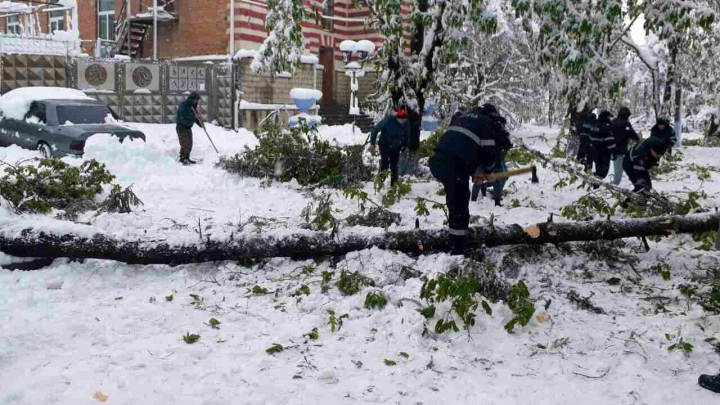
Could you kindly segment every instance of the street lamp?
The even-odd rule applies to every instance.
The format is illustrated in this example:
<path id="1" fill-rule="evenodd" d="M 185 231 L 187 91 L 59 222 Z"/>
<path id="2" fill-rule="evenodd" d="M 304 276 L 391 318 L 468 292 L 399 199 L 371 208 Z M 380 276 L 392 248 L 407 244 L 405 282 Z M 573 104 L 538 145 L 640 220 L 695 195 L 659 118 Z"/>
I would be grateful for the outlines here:
<path id="1" fill-rule="evenodd" d="M 345 74 L 351 78 L 350 85 L 350 103 L 349 114 L 353 116 L 353 134 L 354 130 L 355 117 L 360 114 L 358 91 L 359 89 L 358 78 L 364 76 L 365 72 L 360 63 L 356 62 L 350 62 L 353 53 L 358 53 L 361 61 L 365 60 L 374 52 L 375 48 L 374 43 L 368 40 L 362 40 L 357 42 L 350 40 L 341 41 L 340 49 L 345 67 Z"/>

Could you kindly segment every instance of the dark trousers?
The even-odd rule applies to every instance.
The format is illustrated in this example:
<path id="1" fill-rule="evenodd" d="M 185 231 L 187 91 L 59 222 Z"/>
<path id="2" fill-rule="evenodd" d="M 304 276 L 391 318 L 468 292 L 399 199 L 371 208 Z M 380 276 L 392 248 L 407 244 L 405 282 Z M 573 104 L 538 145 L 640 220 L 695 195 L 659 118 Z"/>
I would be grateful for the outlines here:
<path id="1" fill-rule="evenodd" d="M 577 159 L 579 161 L 585 166 L 585 169 L 589 171 L 592 167 L 592 145 L 587 136 L 580 136 L 580 145 L 578 150 Z"/>
<path id="2" fill-rule="evenodd" d="M 638 192 L 644 190 L 648 191 L 652 189 L 652 184 L 648 169 L 645 167 L 633 163 L 628 154 L 625 157 L 623 161 L 623 168 L 634 186 L 634 192 Z"/>
<path id="3" fill-rule="evenodd" d="M 430 170 L 434 177 L 443 184 L 445 190 L 449 221 L 450 243 L 454 254 L 461 254 L 465 252 L 467 241 L 467 232 L 469 224 L 469 202 L 470 198 L 469 179 L 472 173 L 464 164 L 457 162 L 457 159 L 436 154 L 430 160 Z"/>
<path id="4" fill-rule="evenodd" d="M 610 152 L 606 147 L 602 146 L 593 146 L 593 160 L 595 167 L 595 171 L 594 175 L 600 179 L 604 179 L 608 175 L 610 167 L 612 156 Z"/>
<path id="5" fill-rule="evenodd" d="M 385 171 L 389 169 L 391 172 L 391 186 L 397 182 L 398 176 L 398 169 L 400 153 L 400 150 L 384 148 L 381 145 L 380 150 L 380 172 Z"/>
<path id="6" fill-rule="evenodd" d="M 193 146 L 193 136 L 191 128 L 185 128 L 178 126 L 176 128 L 180 146 L 180 160 L 186 160 L 190 158 L 190 154 Z"/>

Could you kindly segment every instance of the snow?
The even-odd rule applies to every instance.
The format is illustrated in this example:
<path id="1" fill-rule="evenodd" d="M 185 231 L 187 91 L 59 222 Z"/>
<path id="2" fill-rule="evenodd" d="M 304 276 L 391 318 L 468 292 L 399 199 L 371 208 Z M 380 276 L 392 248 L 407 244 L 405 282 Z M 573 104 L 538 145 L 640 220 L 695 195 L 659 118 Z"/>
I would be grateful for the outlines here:
<path id="1" fill-rule="evenodd" d="M 358 43 L 352 40 L 345 40 L 340 43 L 339 48 L 341 52 L 355 52 L 357 49 Z"/>
<path id="2" fill-rule="evenodd" d="M 9 14 L 14 13 L 30 13 L 30 7 L 26 4 L 8 1 L 2 1 L 0 4 L 0 13 L 5 13 Z"/>
<path id="3" fill-rule="evenodd" d="M 290 97 L 293 99 L 308 99 L 319 100 L 322 98 L 323 94 L 321 91 L 313 89 L 301 88 L 293 88 L 290 92 Z"/>
<path id="4" fill-rule="evenodd" d="M 115 54 L 114 57 L 114 59 L 121 60 L 131 60 L 131 57 L 127 55 L 117 54 Z"/>
<path id="5" fill-rule="evenodd" d="M 233 58 L 237 60 L 240 59 L 245 59 L 254 58 L 258 55 L 259 51 L 257 50 L 239 49 L 235 54 Z M 319 63 L 319 59 L 316 55 L 308 54 L 304 54 L 300 56 L 300 63 L 304 64 L 308 64 L 315 65 Z"/>
<path id="6" fill-rule="evenodd" d="M 254 50 L 240 49 L 235 53 L 234 58 L 235 59 L 240 59 L 253 58 L 258 54 L 258 50 Z"/>
<path id="7" fill-rule="evenodd" d="M 282 109 L 293 110 L 297 110 L 297 106 L 293 104 L 265 104 L 249 102 L 245 100 L 240 100 L 239 110 L 255 110 L 272 111 Z M 318 109 L 320 106 L 315 105 L 310 109 Z"/>
<path id="8" fill-rule="evenodd" d="M 319 59 L 317 56 L 313 55 L 302 55 L 300 58 L 301 63 L 306 64 L 310 64 L 314 65 L 319 63 Z"/>
<path id="9" fill-rule="evenodd" d="M 5 119 L 5 117 L 18 120 L 22 119 L 28 111 L 32 102 L 34 101 L 58 99 L 75 100 L 94 100 L 81 91 L 73 89 L 57 87 L 25 87 L 16 89 L 4 94 L 0 99 L 0 112 Z"/>
<path id="10" fill-rule="evenodd" d="M 357 62 L 351 62 L 345 65 L 346 70 L 360 69 L 362 68 L 360 64 Z"/>
<path id="11" fill-rule="evenodd" d="M 179 61 L 177 62 L 184 61 L 225 61 L 230 59 L 230 55 L 221 55 L 215 54 L 213 55 L 205 55 L 185 57 L 175 58 L 174 57 L 173 61 Z"/>
<path id="12" fill-rule="evenodd" d="M 133 91 L 133 94 L 152 94 L 152 91 L 148 89 L 137 89 Z"/>
<path id="13" fill-rule="evenodd" d="M 79 32 L 76 30 L 70 31 L 56 30 L 51 35 L 54 40 L 63 42 L 68 41 L 75 41 L 79 39 Z"/>
<path id="14" fill-rule="evenodd" d="M 373 53 L 375 49 L 375 45 L 372 41 L 366 40 L 361 40 L 357 42 L 357 46 L 356 50 L 359 51 L 363 51 L 368 53 L 369 54 Z"/>
<path id="15" fill-rule="evenodd" d="M 603 262 L 579 249 L 570 252 L 548 245 L 533 251 L 534 261 L 521 261 L 517 269 L 505 264 L 505 256 L 521 259 L 508 248 L 488 248 L 486 262 L 496 267 L 509 281 L 525 280 L 538 309 L 549 303 L 546 323 L 538 318 L 509 336 L 503 329 L 511 314 L 502 302 L 491 304 L 492 317 L 479 310 L 475 325 L 466 333 L 422 336 L 425 320 L 416 312 L 422 280 L 417 277 L 405 280 L 397 275 L 403 265 L 430 279 L 462 259 L 441 253 L 414 257 L 375 248 L 354 252 L 336 260 L 300 261 L 277 258 L 246 268 L 232 261 L 178 266 L 136 266 L 97 260 L 73 262 L 61 258 L 45 269 L 30 272 L 0 270 L 0 375 L 2 404 L 58 403 L 95 403 L 95 392 L 108 397 L 108 403 L 238 403 L 249 404 L 464 403 L 512 404 L 716 404 L 718 396 L 697 386 L 697 375 L 717 372 L 717 356 L 705 339 L 720 334 L 720 321 L 680 295 L 676 286 L 693 278 L 710 276 L 720 265 L 718 252 L 699 252 L 689 237 L 675 237 L 651 244 L 651 252 L 644 253 L 638 240 L 626 239 L 623 251 L 639 258 L 634 271 L 627 264 Z M 195 127 L 192 157 L 202 162 L 190 167 L 177 163 L 178 147 L 174 125 L 126 124 L 145 132 L 148 143 L 127 141 L 122 144 L 108 134 L 90 137 L 84 157 L 63 159 L 74 166 L 94 157 L 107 165 L 122 187 L 130 185 L 145 205 L 129 214 L 87 213 L 75 223 L 57 220 L 51 215 L 16 215 L 0 204 L 0 233 L 15 236 L 28 226 L 51 233 L 105 234 L 127 240 L 176 244 L 198 242 L 198 222 L 205 236 L 213 241 L 257 233 L 253 225 L 239 226 L 253 217 L 279 220 L 262 227 L 263 236 L 300 232 L 300 212 L 310 200 L 295 182 L 264 185 L 262 180 L 231 175 L 216 167 L 217 156 L 201 128 Z M 539 185 L 530 185 L 529 176 L 510 179 L 505 208 L 494 208 L 489 199 L 470 204 L 470 213 L 500 224 L 544 222 L 551 212 L 560 221 L 559 209 L 586 193 L 573 186 L 557 192 L 553 187 L 559 178 L 555 171 L 538 166 Z M 416 197 L 442 200 L 437 182 L 417 181 L 410 195 L 390 208 L 403 215 L 402 224 L 391 229 L 414 229 Z M 688 171 L 654 182 L 663 192 L 702 188 L 711 196 L 705 204 L 718 203 L 720 174 L 712 172 L 712 180 L 701 183 Z M 232 155 L 258 143 L 250 131 L 228 131 L 210 124 L 206 126 L 221 154 Z M 554 144 L 558 130 L 526 125 L 516 135 L 531 147 L 547 153 Z M 359 271 L 377 283 L 352 296 L 343 296 L 334 285 L 341 270 Z M 363 144 L 367 136 L 347 125 L 319 127 L 319 137 L 342 145 Z M 717 165 L 716 149 L 686 146 L 681 164 Z M 0 160 L 10 164 L 38 156 L 37 152 L 12 146 L 0 149 Z M 329 191 L 339 219 L 357 211 L 357 202 L 344 199 L 342 190 Z M 571 289 L 607 311 L 607 316 L 581 310 L 566 298 Z M 362 307 L 368 291 L 383 291 L 390 303 L 380 311 Z M 667 333 L 694 345 L 694 353 L 668 352 Z M 442 228 L 445 216 L 436 210 L 420 220 L 421 228 Z M 348 316 L 335 334 L 328 328 L 328 308 Z M 661 261 L 671 265 L 672 280 L 666 282 L 650 268 Z M 340 235 L 381 233 L 381 229 L 340 228 Z M 321 272 L 334 272 L 330 291 L 321 293 Z M 180 337 L 188 332 L 202 336 L 198 342 L 188 346 Z M 666 297 L 668 313 L 656 312 L 658 296 Z M 269 289 L 268 296 L 247 293 L 255 284 Z M 320 339 L 306 343 L 303 335 L 317 327 Z M 264 351 L 276 342 L 287 349 L 270 356 Z M 291 296 L 303 283 L 311 289 L 309 296 Z M 0 254 L 0 266 L 21 260 Z M 211 317 L 222 321 L 218 330 L 206 325 Z M 370 182 L 363 188 L 372 198 L 379 199 Z M 318 267 L 312 274 L 301 274 L 305 265 Z M 202 297 L 201 304 L 192 304 L 191 293 Z M 514 198 L 523 205 L 517 209 L 508 205 Z M 395 366 L 384 365 L 384 358 L 398 362 Z M 605 282 L 611 278 L 620 279 L 618 286 Z"/>

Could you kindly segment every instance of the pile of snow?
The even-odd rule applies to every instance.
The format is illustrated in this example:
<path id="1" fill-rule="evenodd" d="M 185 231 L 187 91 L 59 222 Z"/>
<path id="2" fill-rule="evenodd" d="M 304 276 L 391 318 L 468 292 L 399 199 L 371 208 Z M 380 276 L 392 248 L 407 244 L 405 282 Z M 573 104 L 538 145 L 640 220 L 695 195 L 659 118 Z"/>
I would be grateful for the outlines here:
<path id="1" fill-rule="evenodd" d="M 95 100 L 81 91 L 73 89 L 58 87 L 23 87 L 11 91 L 0 97 L 0 119 L 5 117 L 18 120 L 22 119 L 28 111 L 32 102 L 37 101 L 58 99 L 69 100 Z"/>
<path id="2" fill-rule="evenodd" d="M 247 59 L 256 57 L 257 54 L 258 56 L 258 52 L 259 51 L 255 50 L 239 49 L 236 53 L 235 52 L 234 59 Z"/>
<path id="3" fill-rule="evenodd" d="M 56 30 L 51 35 L 53 40 L 62 42 L 66 42 L 75 41 L 79 39 L 79 31 L 77 30 L 63 31 L 65 30 Z"/>
<path id="4" fill-rule="evenodd" d="M 313 55 L 302 55 L 300 59 L 302 64 L 312 64 L 314 65 L 319 63 L 319 59 L 317 56 Z"/>
<path id="5" fill-rule="evenodd" d="M 290 92 L 290 97 L 293 99 L 297 99 L 308 100 L 306 99 L 318 100 L 322 98 L 323 94 L 321 91 L 312 89 L 302 88 L 293 88 Z"/>

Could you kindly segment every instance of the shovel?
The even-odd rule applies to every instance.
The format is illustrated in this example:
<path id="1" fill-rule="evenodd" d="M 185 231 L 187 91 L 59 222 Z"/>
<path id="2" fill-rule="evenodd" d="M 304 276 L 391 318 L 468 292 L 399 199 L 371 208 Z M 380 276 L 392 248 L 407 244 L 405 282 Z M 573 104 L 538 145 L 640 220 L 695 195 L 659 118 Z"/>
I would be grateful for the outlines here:
<path id="1" fill-rule="evenodd" d="M 193 111 L 197 120 L 199 121 L 201 126 L 206 134 L 217 154 L 219 154 L 219 152 L 209 134 L 205 126 L 205 124 L 198 113 L 196 109 L 196 108 L 193 107 Z"/>

